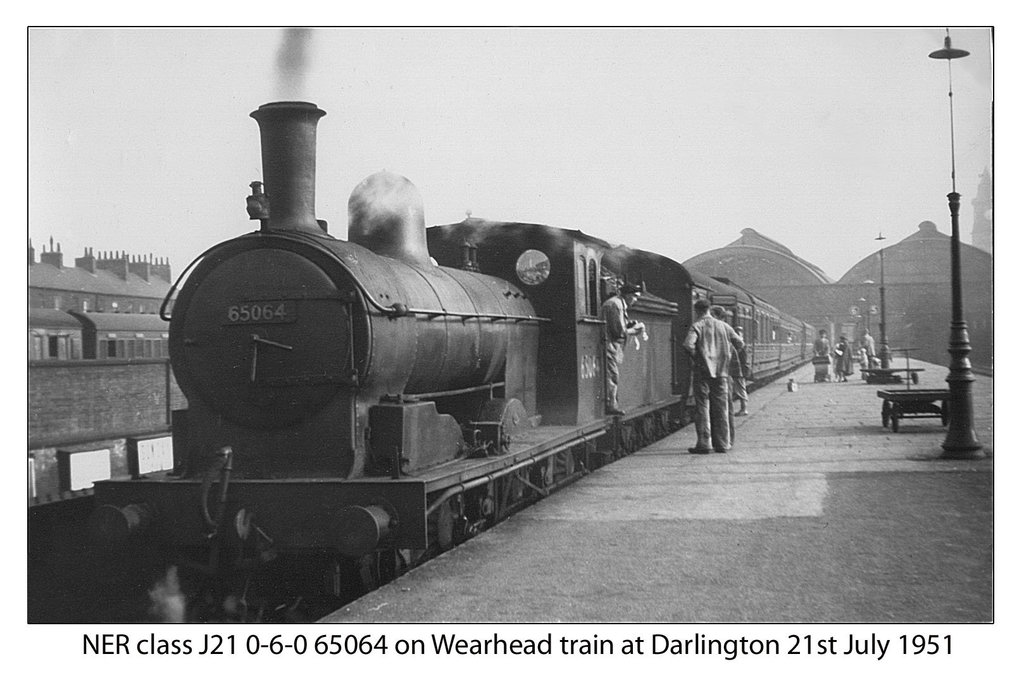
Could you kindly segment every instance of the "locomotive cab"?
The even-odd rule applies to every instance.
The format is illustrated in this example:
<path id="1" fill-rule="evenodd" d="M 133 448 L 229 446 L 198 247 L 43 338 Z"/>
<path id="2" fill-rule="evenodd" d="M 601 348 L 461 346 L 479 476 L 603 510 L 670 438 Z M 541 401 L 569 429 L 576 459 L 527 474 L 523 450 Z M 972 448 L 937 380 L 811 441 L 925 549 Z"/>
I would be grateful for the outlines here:
<path id="1" fill-rule="evenodd" d="M 604 324 L 601 312 L 602 301 L 610 292 L 607 279 L 628 277 L 621 260 L 609 258 L 615 252 L 609 243 L 577 231 L 534 224 L 495 222 L 470 217 L 456 224 L 431 227 L 427 233 L 431 253 L 443 264 L 454 266 L 464 262 L 467 246 L 472 248 L 479 269 L 520 285 L 540 315 L 551 321 L 541 327 L 536 374 L 544 381 L 537 386 L 537 407 L 545 425 L 586 425 L 605 421 L 605 373 Z M 622 369 L 621 403 L 626 410 L 637 412 L 679 402 L 673 387 L 672 321 L 678 310 L 674 303 L 646 292 L 631 310 L 631 317 L 644 321 L 650 337 L 639 348 L 629 345 Z"/>

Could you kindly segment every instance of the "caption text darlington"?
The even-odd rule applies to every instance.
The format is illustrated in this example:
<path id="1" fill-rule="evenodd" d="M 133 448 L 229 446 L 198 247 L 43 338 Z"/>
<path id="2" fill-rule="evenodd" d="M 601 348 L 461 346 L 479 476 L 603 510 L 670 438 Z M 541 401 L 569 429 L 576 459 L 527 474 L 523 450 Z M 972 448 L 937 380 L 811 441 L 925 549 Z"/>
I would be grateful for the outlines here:
<path id="1" fill-rule="evenodd" d="M 83 634 L 83 655 L 209 655 L 308 654 L 334 656 L 407 655 L 654 655 L 719 656 L 729 661 L 741 656 L 815 655 L 866 656 L 881 660 L 889 654 L 916 655 L 952 655 L 952 635 L 902 635 L 892 640 L 873 632 L 869 635 L 819 636 L 791 634 L 784 640 L 741 637 L 724 639 L 713 638 L 701 633 L 682 639 L 659 633 L 616 641 L 594 635 L 589 638 L 554 637 L 549 633 L 538 639 L 506 639 L 495 633 L 492 639 L 463 639 L 454 634 L 431 634 L 429 639 L 388 638 L 384 635 L 326 634 L 310 638 L 303 634 L 266 636 L 205 633 L 197 638 L 164 639 L 153 632 L 143 638 L 121 633 Z"/>

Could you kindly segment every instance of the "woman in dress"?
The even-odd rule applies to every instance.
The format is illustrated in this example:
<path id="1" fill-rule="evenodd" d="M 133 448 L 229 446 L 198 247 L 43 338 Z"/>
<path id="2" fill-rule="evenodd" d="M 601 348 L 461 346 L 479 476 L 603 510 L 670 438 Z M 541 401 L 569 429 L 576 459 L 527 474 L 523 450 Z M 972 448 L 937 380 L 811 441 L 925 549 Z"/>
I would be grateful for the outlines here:
<path id="1" fill-rule="evenodd" d="M 834 362 L 834 371 L 835 377 L 838 382 L 847 382 L 847 377 L 853 373 L 852 361 L 853 355 L 853 350 L 846 337 L 841 335 L 838 343 L 834 351 L 835 355 Z"/>

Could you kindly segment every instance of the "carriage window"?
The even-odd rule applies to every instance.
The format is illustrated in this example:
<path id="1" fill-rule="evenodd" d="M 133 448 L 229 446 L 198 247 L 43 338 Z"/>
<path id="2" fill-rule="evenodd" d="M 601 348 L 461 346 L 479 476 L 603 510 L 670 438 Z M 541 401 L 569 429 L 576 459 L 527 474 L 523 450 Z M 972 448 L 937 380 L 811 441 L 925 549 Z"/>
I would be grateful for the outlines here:
<path id="1" fill-rule="evenodd" d="M 117 340 L 110 340 L 106 342 L 106 358 L 116 358 L 117 354 Z"/>
<path id="2" fill-rule="evenodd" d="M 578 295 L 580 308 L 580 313 L 585 315 L 589 313 L 590 309 L 590 304 L 589 300 L 590 294 L 587 284 L 586 263 L 585 257 L 581 255 L 577 266 L 576 281 L 576 287 Z"/>
<path id="3" fill-rule="evenodd" d="M 592 316 L 597 316 L 598 312 L 598 303 L 600 299 L 598 291 L 597 265 L 595 260 L 591 259 L 588 264 L 588 313 Z"/>
<path id="4" fill-rule="evenodd" d="M 60 340 L 59 336 L 48 336 L 48 354 L 49 358 L 58 358 L 60 355 Z"/>

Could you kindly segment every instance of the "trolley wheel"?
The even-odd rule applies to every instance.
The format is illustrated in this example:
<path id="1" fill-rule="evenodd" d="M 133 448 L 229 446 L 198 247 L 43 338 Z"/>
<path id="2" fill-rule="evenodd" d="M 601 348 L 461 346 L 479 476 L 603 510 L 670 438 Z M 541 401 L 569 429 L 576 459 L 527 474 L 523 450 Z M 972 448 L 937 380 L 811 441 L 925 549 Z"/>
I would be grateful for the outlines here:
<path id="1" fill-rule="evenodd" d="M 899 422 L 899 418 L 895 413 L 891 417 L 891 424 L 892 432 L 894 433 L 898 432 Z"/>
<path id="2" fill-rule="evenodd" d="M 948 401 L 946 400 L 942 400 L 940 413 L 942 426 L 946 426 L 949 424 Z"/>
<path id="3" fill-rule="evenodd" d="M 889 400 L 884 400 L 883 402 L 881 415 L 883 428 L 889 427 L 890 418 L 891 412 L 891 404 Z"/>
<path id="4" fill-rule="evenodd" d="M 912 371 L 911 376 L 912 383 L 916 385 L 919 381 L 919 377 L 917 372 L 913 372 Z"/>

